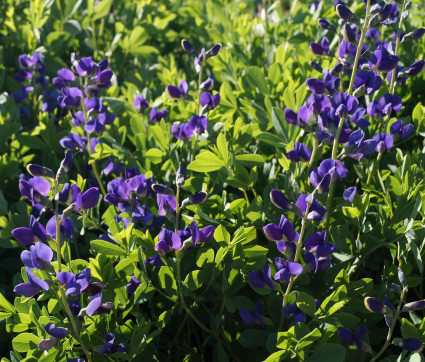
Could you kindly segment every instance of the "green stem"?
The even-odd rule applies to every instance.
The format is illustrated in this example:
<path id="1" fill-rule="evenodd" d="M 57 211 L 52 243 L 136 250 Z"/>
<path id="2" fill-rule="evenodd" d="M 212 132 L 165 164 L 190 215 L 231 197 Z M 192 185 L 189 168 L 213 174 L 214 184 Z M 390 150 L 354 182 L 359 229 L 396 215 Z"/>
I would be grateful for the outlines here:
<path id="1" fill-rule="evenodd" d="M 93 171 L 96 179 L 102 192 L 103 196 L 106 196 L 106 191 L 101 181 L 97 168 L 95 161 L 93 159 L 92 165 Z M 88 145 L 89 157 L 91 157 L 93 151 L 92 148 L 90 135 L 91 134 L 87 133 L 87 141 Z M 85 123 L 89 122 L 88 121 L 88 116 L 84 101 L 84 99 L 83 98 L 81 102 L 84 115 Z"/>
<path id="2" fill-rule="evenodd" d="M 197 115 L 200 115 L 201 107 L 200 109 L 201 104 L 200 103 L 200 99 L 202 91 L 201 88 L 203 72 L 203 66 L 201 63 L 200 68 L 198 80 L 198 94 L 196 106 L 196 111 Z"/>
<path id="3" fill-rule="evenodd" d="M 361 29 L 361 34 L 357 49 L 355 60 L 353 67 L 352 75 L 350 81 L 349 87 L 347 93 L 348 95 L 352 94 L 353 89 L 354 85 L 354 81 L 357 73 L 358 64 L 360 57 L 361 52 L 363 43 L 365 38 L 365 35 L 368 29 L 368 24 L 370 13 L 370 0 L 367 0 L 366 12 L 365 19 L 363 25 Z"/>
<path id="4" fill-rule="evenodd" d="M 395 314 L 388 332 L 386 340 L 384 344 L 377 354 L 371 359 L 371 362 L 375 361 L 381 356 L 388 346 L 392 337 L 393 332 L 401 310 L 401 306 L 405 295 L 408 289 L 408 287 L 404 287 L 400 297 L 400 300 Z"/>

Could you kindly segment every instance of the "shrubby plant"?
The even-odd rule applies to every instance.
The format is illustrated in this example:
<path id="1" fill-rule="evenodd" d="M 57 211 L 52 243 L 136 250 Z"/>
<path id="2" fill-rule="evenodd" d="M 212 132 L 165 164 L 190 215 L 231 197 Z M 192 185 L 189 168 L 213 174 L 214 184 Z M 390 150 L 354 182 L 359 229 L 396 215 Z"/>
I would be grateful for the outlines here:
<path id="1" fill-rule="evenodd" d="M 367 360 L 420 361 L 425 339 L 424 298 L 422 289 L 424 224 L 424 108 L 418 100 L 424 80 L 424 30 L 419 2 L 398 1 L 274 2 L 200 2 L 166 3 L 105 0 L 98 2 L 61 1 L 29 4 L 19 19 L 12 2 L 4 4 L 2 37 L 9 34 L 10 58 L 1 47 L 6 66 L 0 67 L 0 82 L 7 91 L 0 96 L 2 140 L 0 210 L 2 258 L 11 272 L 1 276 L 0 319 L 10 341 L 2 361 L 204 360 L 331 361 Z"/>

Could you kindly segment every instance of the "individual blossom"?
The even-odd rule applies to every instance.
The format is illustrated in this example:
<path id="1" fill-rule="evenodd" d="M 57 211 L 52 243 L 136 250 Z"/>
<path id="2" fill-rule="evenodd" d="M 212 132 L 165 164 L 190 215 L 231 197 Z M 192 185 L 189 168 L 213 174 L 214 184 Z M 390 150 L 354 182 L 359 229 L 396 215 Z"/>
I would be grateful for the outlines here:
<path id="1" fill-rule="evenodd" d="M 170 217 L 176 210 L 176 199 L 174 196 L 162 194 L 157 194 L 157 196 L 158 214 L 162 216 L 166 216 Z"/>
<path id="2" fill-rule="evenodd" d="M 413 135 L 414 131 L 414 127 L 413 124 L 405 125 L 405 124 L 402 120 L 398 120 L 393 123 L 392 124 L 390 128 L 390 132 L 394 139 L 394 140 L 399 141 L 406 139 Z"/>
<path id="3" fill-rule="evenodd" d="M 391 310 L 387 307 L 375 297 L 366 297 L 364 300 L 364 304 L 367 309 L 371 312 L 373 313 L 386 314 L 386 313 Z"/>
<path id="4" fill-rule="evenodd" d="M 360 324 L 354 333 L 350 330 L 344 327 L 340 327 L 338 328 L 338 332 L 341 342 L 344 344 L 357 346 L 358 351 L 363 349 L 363 345 L 362 340 L 368 330 L 366 326 L 362 324 Z"/>
<path id="5" fill-rule="evenodd" d="M 348 156 L 356 159 L 361 160 L 365 155 L 369 155 L 374 151 L 377 144 L 376 140 L 373 139 L 369 140 L 365 140 L 365 133 L 361 130 L 357 130 L 350 134 L 348 141 L 345 145 L 345 148 L 348 153 Z"/>
<path id="6" fill-rule="evenodd" d="M 155 246 L 155 251 L 157 251 L 159 255 L 164 255 L 168 253 L 171 249 L 178 250 L 182 247 L 182 243 L 181 239 L 177 234 L 170 230 L 163 228 L 159 233 L 158 237 L 158 241 L 156 245 Z"/>
<path id="7" fill-rule="evenodd" d="M 270 288 L 272 291 L 274 288 L 273 284 L 271 280 L 271 269 L 268 265 L 264 264 L 262 268 L 262 272 L 250 271 L 248 275 L 248 278 L 251 284 L 256 288 Z"/>
<path id="8" fill-rule="evenodd" d="M 371 56 L 369 60 L 369 66 L 371 70 L 376 70 L 382 72 L 388 72 L 394 69 L 399 61 L 399 57 L 395 55 L 391 55 L 385 48 L 380 48 L 375 50 Z"/>
<path id="9" fill-rule="evenodd" d="M 314 253 L 309 252 L 305 252 L 304 257 L 305 263 L 308 267 L 311 272 L 311 273 L 315 274 L 320 271 L 325 271 L 329 269 L 332 261 L 331 257 L 319 257 Z"/>
<path id="10" fill-rule="evenodd" d="M 294 303 L 286 306 L 282 308 L 282 314 L 288 317 L 292 316 L 294 324 L 296 324 L 300 322 L 305 323 L 307 319 L 307 317 L 305 313 L 299 309 L 296 303 Z"/>
<path id="11" fill-rule="evenodd" d="M 299 276 L 303 271 L 303 266 L 297 262 L 293 262 L 289 260 L 284 260 L 283 258 L 277 257 L 275 260 L 275 264 L 277 271 L 273 278 L 273 279 L 277 281 L 289 283 L 290 280 L 292 276 Z"/>
<path id="12" fill-rule="evenodd" d="M 151 122 L 160 122 L 163 118 L 165 121 L 168 116 L 169 111 L 167 109 L 163 109 L 159 111 L 157 107 L 153 107 L 151 110 L 149 120 Z"/>
<path id="13" fill-rule="evenodd" d="M 163 263 L 160 256 L 158 255 L 154 255 L 156 256 L 153 256 L 144 260 L 144 262 L 145 264 L 154 266 L 158 268 L 162 266 L 163 264 Z"/>
<path id="14" fill-rule="evenodd" d="M 19 180 L 19 189 L 22 196 L 32 202 L 32 205 L 40 204 L 44 206 L 47 206 L 50 200 L 49 201 L 46 197 L 49 193 L 51 189 L 50 183 L 42 177 L 36 176 L 31 178 L 27 181 L 23 179 Z"/>
<path id="15" fill-rule="evenodd" d="M 329 187 L 331 180 L 339 180 L 343 178 L 348 174 L 348 170 L 340 160 L 327 159 L 322 161 L 318 168 L 312 169 L 309 176 L 310 181 L 313 187 L 317 188 L 320 193 L 324 193 Z"/>
<path id="16" fill-rule="evenodd" d="M 392 342 L 393 344 L 406 350 L 413 353 L 418 353 L 422 352 L 423 348 L 423 344 L 422 341 L 416 338 L 411 338 L 405 339 L 399 338 L 395 338 Z"/>
<path id="17" fill-rule="evenodd" d="M 301 194 L 294 205 L 298 206 L 301 212 L 300 217 L 304 217 L 307 211 L 307 206 L 309 205 L 307 217 L 308 220 L 312 220 L 320 223 L 325 219 L 327 212 L 326 207 L 321 205 L 317 199 L 312 200 L 312 195 Z"/>
<path id="18" fill-rule="evenodd" d="M 21 244 L 25 246 L 28 246 L 37 242 L 47 242 L 47 233 L 43 225 L 37 221 L 35 217 L 31 214 L 30 221 L 30 227 L 28 228 L 24 227 L 20 227 L 13 230 L 12 229 L 12 233 L 15 239 Z"/>
<path id="19" fill-rule="evenodd" d="M 104 336 L 106 342 L 100 349 L 98 354 L 103 355 L 107 353 L 112 354 L 112 353 L 121 352 L 125 351 L 127 349 L 127 345 L 123 343 L 117 344 L 115 344 L 115 335 L 111 333 L 106 333 Z"/>
<path id="20" fill-rule="evenodd" d="M 403 311 L 410 311 L 417 310 L 421 310 L 425 308 L 425 300 L 419 300 L 414 302 L 406 303 L 403 307 Z"/>
<path id="21" fill-rule="evenodd" d="M 134 294 L 139 285 L 141 285 L 141 283 L 140 281 L 136 279 L 134 275 L 132 275 L 129 282 L 126 286 L 126 290 L 128 294 Z"/>
<path id="22" fill-rule="evenodd" d="M 181 80 L 178 88 L 172 85 L 168 85 L 166 89 L 169 96 L 176 99 L 181 99 L 179 98 L 187 99 L 188 97 L 188 93 L 187 95 L 188 89 L 188 85 L 186 81 L 185 80 Z"/>
<path id="23" fill-rule="evenodd" d="M 275 189 L 272 189 L 270 193 L 270 199 L 274 206 L 275 206 L 281 209 L 288 210 L 292 210 L 293 206 L 292 204 L 287 198 L 284 193 L 279 190 Z"/>
<path id="24" fill-rule="evenodd" d="M 330 51 L 329 45 L 329 41 L 327 37 L 323 37 L 321 42 L 320 44 L 312 42 L 310 44 L 310 48 L 313 53 L 313 54 L 321 56 L 325 55 L 329 55 Z"/>
<path id="25" fill-rule="evenodd" d="M 263 230 L 266 236 L 269 240 L 276 241 L 290 241 L 288 242 L 294 241 L 297 236 L 297 232 L 296 232 L 294 227 L 290 221 L 283 215 L 282 215 L 280 220 L 279 225 L 271 223 L 265 226 L 264 226 Z"/>
<path id="26" fill-rule="evenodd" d="M 205 108 L 206 109 L 212 110 L 216 108 L 219 105 L 220 101 L 220 94 L 216 92 L 213 96 L 211 93 L 204 91 L 201 95 L 200 100 L 201 106 Z"/>
<path id="27" fill-rule="evenodd" d="M 108 302 L 102 303 L 102 293 L 100 292 L 98 293 L 90 296 L 90 301 L 86 309 L 86 314 L 89 316 L 98 315 L 109 314 L 115 305 L 111 302 Z"/>
<path id="28" fill-rule="evenodd" d="M 343 194 L 343 199 L 352 203 L 356 194 L 357 190 L 358 189 L 354 186 L 353 186 L 346 189 Z"/>
<path id="29" fill-rule="evenodd" d="M 45 331 L 52 337 L 45 339 L 44 339 L 39 343 L 38 348 L 44 351 L 46 351 L 52 348 L 59 340 L 64 338 L 68 335 L 68 331 L 66 328 L 60 327 L 55 327 L 53 323 L 48 323 L 45 327 Z"/>
<path id="30" fill-rule="evenodd" d="M 357 90 L 361 90 L 362 93 L 368 95 L 372 94 L 380 89 L 382 84 L 382 78 L 374 71 L 361 70 L 357 72 L 354 82 L 354 88 Z"/>
<path id="31" fill-rule="evenodd" d="M 277 241 L 276 244 L 278 251 L 284 254 L 287 258 L 288 259 L 293 259 L 296 253 L 296 246 L 295 242 L 281 241 Z"/>
<path id="32" fill-rule="evenodd" d="M 400 97 L 397 94 L 393 95 L 389 93 L 387 93 L 380 98 L 376 104 L 376 111 L 380 113 L 382 116 L 387 115 L 391 116 L 392 117 L 396 117 L 396 115 L 400 110 L 402 106 L 402 102 Z M 373 115 L 369 113 L 369 107 L 371 103 L 368 106 L 368 114 L 374 117 Z"/>
<path id="33" fill-rule="evenodd" d="M 249 324 L 259 324 L 262 326 L 264 325 L 263 320 L 261 315 L 263 311 L 263 304 L 260 302 L 256 302 L 254 311 L 246 310 L 248 309 L 243 309 L 239 311 L 239 314 L 244 323 Z"/>
<path id="34" fill-rule="evenodd" d="M 15 292 L 24 296 L 28 298 L 32 297 L 36 294 L 41 291 L 45 291 L 49 290 L 49 284 L 45 281 L 37 277 L 35 277 L 34 273 L 31 269 L 27 267 L 26 272 L 28 278 L 28 282 L 18 284 L 14 289 Z"/>
<path id="35" fill-rule="evenodd" d="M 60 224 L 60 240 L 70 240 L 74 234 L 75 232 L 75 228 L 73 223 L 70 218 L 63 218 L 63 220 L 62 221 L 62 216 L 59 216 Z M 48 222 L 46 226 L 46 231 L 49 236 L 53 239 L 56 239 L 56 218 L 54 215 Z"/>
<path id="36" fill-rule="evenodd" d="M 379 132 L 374 135 L 373 139 L 376 143 L 375 150 L 377 152 L 385 152 L 393 147 L 394 143 L 393 138 L 390 134 L 384 133 Z"/>
<path id="37" fill-rule="evenodd" d="M 303 144 L 296 141 L 295 141 L 294 145 L 294 149 L 290 151 L 286 154 L 287 159 L 291 160 L 291 161 L 296 163 L 301 161 L 305 162 L 309 161 L 311 157 L 311 153 L 308 147 Z"/>
<path id="38" fill-rule="evenodd" d="M 415 62 L 410 66 L 409 66 L 405 73 L 406 75 L 411 76 L 416 76 L 420 74 L 424 71 L 425 67 L 425 61 L 421 60 L 419 60 Z"/>
<path id="39" fill-rule="evenodd" d="M 30 250 L 31 251 L 25 250 L 21 253 L 21 259 L 24 265 L 29 268 L 34 268 L 40 270 L 55 271 L 51 263 L 53 256 L 53 252 L 51 248 L 47 245 L 40 242 L 38 242 L 34 245 L 31 245 Z"/>
<path id="40" fill-rule="evenodd" d="M 84 292 L 92 296 L 99 294 L 105 287 L 104 283 L 98 282 L 91 282 L 91 271 L 88 267 L 80 273 L 76 274 L 69 272 L 60 272 L 57 274 L 57 278 L 60 283 L 65 286 L 66 290 L 66 296 L 75 296 L 79 295 Z"/>
<path id="41" fill-rule="evenodd" d="M 136 96 L 133 101 L 133 106 L 139 113 L 143 113 L 149 106 L 149 104 L 147 100 L 142 96 Z"/>
<path id="42" fill-rule="evenodd" d="M 319 257 L 326 257 L 324 258 L 331 256 L 335 252 L 336 248 L 334 244 L 326 241 L 326 231 L 322 232 L 317 232 L 312 234 L 308 236 L 304 242 L 304 248 L 309 252 L 313 252 Z"/>

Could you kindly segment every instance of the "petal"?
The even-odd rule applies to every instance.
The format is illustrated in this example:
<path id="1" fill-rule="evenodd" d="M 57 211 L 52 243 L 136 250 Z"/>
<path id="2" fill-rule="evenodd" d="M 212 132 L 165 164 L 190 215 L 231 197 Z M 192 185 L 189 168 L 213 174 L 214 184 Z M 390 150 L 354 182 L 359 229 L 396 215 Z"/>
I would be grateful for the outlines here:
<path id="1" fill-rule="evenodd" d="M 54 337 L 50 337 L 52 338 L 48 338 L 41 341 L 38 346 L 39 349 L 46 351 L 52 348 L 58 341 L 58 339 Z"/>
<path id="2" fill-rule="evenodd" d="M 98 204 L 100 193 L 98 188 L 97 187 L 93 187 L 89 189 L 82 195 L 82 205 L 81 205 L 83 209 L 88 209 L 94 207 Z"/>
<path id="3" fill-rule="evenodd" d="M 88 316 L 92 316 L 99 307 L 100 307 L 102 298 L 102 293 L 100 293 L 90 298 L 90 302 L 87 307 L 86 312 Z"/>
<path id="4" fill-rule="evenodd" d="M 35 241 L 35 237 L 32 230 L 28 228 L 22 227 L 12 230 L 12 233 L 15 239 L 20 243 L 25 246 L 32 245 Z"/>
<path id="5" fill-rule="evenodd" d="M 35 286 L 28 282 L 29 283 L 21 283 L 15 286 L 14 290 L 15 292 L 28 298 L 32 297 L 33 296 L 41 290 L 36 286 Z"/>

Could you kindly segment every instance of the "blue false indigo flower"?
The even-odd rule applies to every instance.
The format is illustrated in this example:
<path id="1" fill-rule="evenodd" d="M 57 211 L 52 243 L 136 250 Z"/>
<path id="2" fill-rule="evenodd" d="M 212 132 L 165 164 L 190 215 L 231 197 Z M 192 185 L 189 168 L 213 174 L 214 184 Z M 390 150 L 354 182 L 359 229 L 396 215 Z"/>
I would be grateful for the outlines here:
<path id="1" fill-rule="evenodd" d="M 201 106 L 204 108 L 212 110 L 218 106 L 220 102 L 220 95 L 221 94 L 217 93 L 214 95 L 208 92 L 203 92 L 201 95 L 200 100 Z"/>
<path id="2" fill-rule="evenodd" d="M 294 149 L 290 151 L 286 154 L 286 158 L 296 163 L 301 161 L 305 162 L 309 161 L 311 157 L 311 153 L 308 147 L 303 144 L 296 141 L 295 141 L 294 145 Z"/>
<path id="3" fill-rule="evenodd" d="M 357 191 L 357 188 L 354 186 L 353 186 L 346 189 L 343 194 L 343 199 L 352 203 L 355 195 Z"/>
<path id="4" fill-rule="evenodd" d="M 358 350 L 362 350 L 363 344 L 362 345 L 362 340 L 367 331 L 368 330 L 366 326 L 362 324 L 360 324 L 354 333 L 350 330 L 344 327 L 340 327 L 338 328 L 338 332 L 340 339 L 343 344 L 352 345 L 356 345 L 358 349 Z"/>
<path id="5" fill-rule="evenodd" d="M 310 107 L 308 108 L 305 106 L 301 106 L 298 112 L 299 113 L 294 112 L 293 110 L 289 108 L 285 108 L 284 112 L 285 120 L 289 123 L 297 126 L 301 128 L 303 128 L 310 124 L 312 124 L 316 122 L 316 117 L 314 111 L 314 107 Z"/>
<path id="6" fill-rule="evenodd" d="M 341 115 L 339 116 L 346 115 L 346 112 L 347 113 L 351 115 L 352 114 L 358 109 L 359 105 L 357 98 L 351 95 L 347 95 L 346 93 L 342 92 L 338 92 L 333 95 L 331 99 L 331 103 L 332 107 L 336 109 L 336 114 Z M 343 114 L 340 113 L 343 112 Z"/>
<path id="7" fill-rule="evenodd" d="M 111 302 L 102 303 L 102 294 L 101 292 L 99 293 L 90 297 L 90 301 L 86 309 L 86 314 L 89 316 L 97 315 L 108 314 L 110 313 L 114 306 L 115 305 Z"/>
<path id="8" fill-rule="evenodd" d="M 273 283 L 271 280 L 271 269 L 268 265 L 264 264 L 262 268 L 262 272 L 250 271 L 248 275 L 248 278 L 253 287 L 258 288 L 270 288 L 272 291 L 274 288 Z"/>
<path id="9" fill-rule="evenodd" d="M 134 294 L 139 285 L 141 285 L 141 282 L 136 279 L 134 275 L 132 275 L 130 280 L 128 284 L 126 286 L 126 290 L 128 294 Z"/>
<path id="10" fill-rule="evenodd" d="M 414 128 L 413 124 L 410 124 L 406 126 L 402 120 L 397 120 L 392 124 L 390 128 L 390 132 L 393 137 L 396 141 L 398 140 L 402 140 L 410 137 L 414 132 Z"/>
<path id="11" fill-rule="evenodd" d="M 289 260 L 285 260 L 279 257 L 278 256 L 275 260 L 275 265 L 277 269 L 277 273 L 274 275 L 273 279 L 277 281 L 289 283 L 290 279 L 292 275 L 298 276 L 298 275 L 302 274 L 303 270 L 303 266 L 297 262 L 293 262 Z"/>
<path id="12" fill-rule="evenodd" d="M 415 76 L 420 74 L 424 71 L 425 67 L 425 61 L 421 60 L 419 60 L 415 62 L 410 66 L 409 66 L 405 73 L 406 75 L 411 76 Z"/>
<path id="13" fill-rule="evenodd" d="M 68 305 L 72 315 L 73 315 L 74 318 L 78 316 L 82 308 L 80 303 L 79 299 L 71 299 L 70 301 L 69 299 Z"/>
<path id="14" fill-rule="evenodd" d="M 346 150 L 351 153 L 347 155 L 360 161 L 364 156 L 372 153 L 375 149 L 377 143 L 374 139 L 368 140 L 364 140 L 365 135 L 362 130 L 357 130 L 350 134 L 348 141 L 345 145 Z"/>
<path id="15" fill-rule="evenodd" d="M 184 170 L 181 163 L 179 163 L 179 167 L 176 174 L 176 184 L 179 188 L 180 187 L 184 184 L 185 180 Z"/>
<path id="16" fill-rule="evenodd" d="M 354 87 L 357 92 L 361 91 L 361 93 L 368 94 L 372 94 L 380 89 L 382 84 L 382 78 L 374 71 L 360 70 L 356 75 L 354 82 Z"/>
<path id="17" fill-rule="evenodd" d="M 349 62 L 349 64 L 353 62 L 357 52 L 357 48 L 352 44 L 347 42 L 343 39 L 342 41 L 338 48 L 338 56 L 340 60 Z"/>
<path id="18" fill-rule="evenodd" d="M 47 245 L 40 242 L 38 242 L 34 245 L 31 245 L 30 250 L 31 251 L 25 250 L 21 253 L 21 259 L 24 265 L 29 268 L 34 268 L 38 270 L 45 270 L 54 272 L 54 268 L 51 264 L 53 257 L 53 252 L 51 248 Z"/>
<path id="19" fill-rule="evenodd" d="M 123 343 L 117 344 L 115 344 L 115 335 L 111 333 L 106 333 L 104 336 L 106 342 L 100 349 L 98 354 L 103 355 L 107 353 L 111 353 L 122 352 L 126 350 L 127 349 L 127 345 Z"/>
<path id="20" fill-rule="evenodd" d="M 139 113 L 143 113 L 149 106 L 149 104 L 147 100 L 142 96 L 138 96 L 134 98 L 133 102 L 133 106 Z"/>
<path id="21" fill-rule="evenodd" d="M 287 258 L 288 259 L 293 259 L 295 255 L 296 251 L 296 245 L 294 242 L 282 241 L 277 241 L 276 244 L 278 251 L 284 254 Z"/>
<path id="22" fill-rule="evenodd" d="M 313 93 L 308 98 L 306 104 L 308 110 L 312 111 L 313 114 L 317 116 L 318 115 L 323 112 L 326 108 L 330 108 L 332 106 L 328 97 L 324 95 L 317 95 Z"/>
<path id="23" fill-rule="evenodd" d="M 189 205 L 193 205 L 200 204 L 204 203 L 208 196 L 206 192 L 201 191 L 183 200 L 181 206 L 182 208 L 187 206 Z"/>
<path id="24" fill-rule="evenodd" d="M 375 150 L 377 152 L 385 152 L 393 147 L 394 143 L 393 138 L 390 134 L 384 133 L 379 132 L 374 135 L 373 139 L 376 143 Z"/>
<path id="25" fill-rule="evenodd" d="M 264 226 L 263 230 L 266 236 L 269 240 L 276 241 L 287 241 L 291 242 L 291 241 L 295 240 L 297 233 L 294 227 L 290 221 L 282 214 L 279 225 L 273 224 L 272 223 Z"/>
<path id="26" fill-rule="evenodd" d="M 262 326 L 264 325 L 263 320 L 261 315 L 263 311 L 263 306 L 262 302 L 256 302 L 254 311 L 252 311 L 244 309 L 240 310 L 239 314 L 244 323 L 249 324 L 258 324 L 258 323 Z"/>
<path id="27" fill-rule="evenodd" d="M 82 194 L 82 201 L 81 208 L 84 210 L 95 207 L 98 204 L 99 200 L 100 193 L 98 188 L 96 187 L 92 187 Z"/>
<path id="28" fill-rule="evenodd" d="M 169 111 L 167 109 L 163 109 L 160 111 L 158 111 L 157 107 L 153 107 L 150 113 L 150 116 L 149 121 L 152 122 L 159 122 L 163 119 L 165 120 L 168 116 Z"/>
<path id="29" fill-rule="evenodd" d="M 39 176 L 35 176 L 28 181 L 24 180 L 19 180 L 19 189 L 23 197 L 31 201 L 32 201 L 32 205 L 41 204 L 44 206 L 48 207 L 49 201 L 51 205 L 50 200 L 46 198 L 51 189 L 51 186 L 49 182 L 43 178 Z"/>
<path id="30" fill-rule="evenodd" d="M 73 223 L 70 218 L 65 218 L 61 221 L 62 217 L 60 216 L 61 223 L 60 224 L 60 240 L 70 240 L 74 234 L 75 230 L 74 224 Z M 56 239 L 56 220 L 54 215 L 48 222 L 46 226 L 46 229 L 48 236 L 49 234 L 52 239 Z"/>
<path id="31" fill-rule="evenodd" d="M 330 23 L 328 19 L 324 18 L 318 20 L 319 24 L 323 29 L 328 30 L 332 32 L 336 32 L 336 27 Z"/>
<path id="32" fill-rule="evenodd" d="M 425 300 L 418 300 L 420 301 L 411 302 L 404 305 L 403 310 L 404 311 L 406 311 L 421 310 L 425 308 Z"/>
<path id="33" fill-rule="evenodd" d="M 162 216 L 169 216 L 173 214 L 176 209 L 176 200 L 174 196 L 167 195 L 161 194 L 157 194 L 158 214 Z"/>
<path id="34" fill-rule="evenodd" d="M 61 90 L 62 96 L 58 96 L 58 103 L 61 108 L 69 108 L 71 109 L 79 107 L 81 104 L 81 100 L 83 96 L 82 92 L 79 88 L 75 87 L 71 87 L 67 88 L 62 88 Z"/>
<path id="35" fill-rule="evenodd" d="M 306 80 L 306 83 L 309 88 L 314 94 L 321 95 L 325 94 L 327 89 L 324 82 L 318 79 L 310 78 Z"/>
<path id="36" fill-rule="evenodd" d="M 206 53 L 206 58 L 209 59 L 210 57 L 218 55 L 222 48 L 222 44 L 218 43 L 217 43 L 209 49 Z"/>
<path id="37" fill-rule="evenodd" d="M 371 56 L 369 60 L 369 66 L 371 70 L 375 70 L 383 72 L 388 72 L 392 70 L 396 67 L 399 60 L 400 60 L 398 56 L 392 55 L 384 48 L 380 48 L 375 50 Z"/>
<path id="38" fill-rule="evenodd" d="M 362 108 L 358 108 L 351 116 L 350 121 L 355 123 L 358 127 L 363 128 L 370 126 L 370 122 L 365 118 L 363 118 L 366 113 L 366 109 Z"/>
<path id="39" fill-rule="evenodd" d="M 60 177 L 62 173 L 68 173 L 72 165 L 72 152 L 71 150 L 67 150 L 65 153 L 65 156 L 63 160 L 61 161 L 60 166 L 60 167 L 57 173 L 57 177 Z"/>
<path id="40" fill-rule="evenodd" d="M 66 328 L 60 327 L 54 327 L 54 323 L 49 323 L 45 326 L 45 330 L 51 337 L 43 340 L 39 343 L 38 348 L 44 351 L 46 351 L 52 348 L 59 340 L 64 338 L 68 335 L 68 331 Z"/>
<path id="41" fill-rule="evenodd" d="M 306 314 L 299 309 L 296 303 L 294 303 L 286 306 L 282 308 L 282 314 L 286 316 L 292 316 L 293 318 L 293 323 L 296 324 L 302 322 L 300 323 L 304 323 L 308 320 Z"/>
<path id="42" fill-rule="evenodd" d="M 389 291 L 396 292 L 400 293 L 402 290 L 402 289 L 398 284 L 392 283 L 388 283 L 387 286 L 386 286 Z"/>
<path id="43" fill-rule="evenodd" d="M 112 157 L 108 157 L 103 165 L 103 172 L 105 175 L 109 175 L 110 173 L 119 174 L 122 170 L 124 167 L 124 163 L 120 162 L 114 162 Z"/>
<path id="44" fill-rule="evenodd" d="M 183 50 L 190 54 L 196 53 L 196 50 L 193 46 L 188 40 L 184 39 L 181 41 L 181 45 L 183 49 Z"/>
<path id="45" fill-rule="evenodd" d="M 372 6 L 370 10 L 370 14 L 374 14 L 372 15 L 379 13 L 383 11 L 386 5 L 385 1 L 380 1 L 380 2 Z"/>
<path id="46" fill-rule="evenodd" d="M 348 174 L 348 170 L 340 160 L 327 159 L 322 161 L 318 168 L 312 170 L 309 176 L 309 179 L 312 185 L 316 190 L 317 188 L 320 194 L 326 192 L 329 187 L 332 180 L 339 180 L 344 177 Z"/>
<path id="47" fill-rule="evenodd" d="M 311 50 L 313 54 L 320 56 L 327 55 L 329 55 L 330 51 L 329 45 L 329 41 L 327 37 L 323 37 L 321 44 L 316 43 L 312 42 L 310 44 L 310 50 Z"/>
<path id="48" fill-rule="evenodd" d="M 159 232 L 158 239 L 158 241 L 154 248 L 158 253 L 160 255 L 164 255 L 168 253 L 171 249 L 178 250 L 182 247 L 182 242 L 180 237 L 175 233 L 174 232 L 164 228 Z"/>
<path id="49" fill-rule="evenodd" d="M 406 287 L 407 285 L 407 278 L 405 274 L 401 268 L 399 268 L 398 271 L 398 278 L 403 287 Z"/>
<path id="50" fill-rule="evenodd" d="M 270 193 L 270 199 L 273 204 L 277 207 L 281 209 L 287 210 L 289 211 L 293 209 L 293 205 L 292 204 L 281 191 L 276 189 L 272 189 Z"/>
<path id="51" fill-rule="evenodd" d="M 412 32 L 405 34 L 401 39 L 402 42 L 410 40 L 417 40 L 421 38 L 425 33 L 425 28 L 420 28 Z"/>
<path id="52" fill-rule="evenodd" d="M 344 38 L 345 41 L 352 44 L 356 44 L 357 43 L 357 39 L 356 34 L 352 27 L 347 23 L 345 23 L 344 28 L 343 34 Z"/>
<path id="53" fill-rule="evenodd" d="M 33 176 L 42 176 L 52 179 L 56 178 L 55 177 L 54 172 L 50 169 L 49 168 L 34 164 L 28 164 L 27 167 L 26 166 L 28 172 Z"/>
<path id="54" fill-rule="evenodd" d="M 315 274 L 319 271 L 325 271 L 329 269 L 331 264 L 331 257 L 318 257 L 315 253 L 305 252 L 304 256 L 305 264 L 313 274 Z"/>
<path id="55" fill-rule="evenodd" d="M 12 233 L 15 239 L 21 244 L 25 246 L 28 246 L 37 242 L 47 242 L 47 234 L 46 230 L 42 224 L 37 221 L 33 215 L 31 215 L 30 220 L 30 227 L 28 228 L 24 227 L 20 227 L 13 230 L 12 229 Z"/>
<path id="56" fill-rule="evenodd" d="M 321 65 L 314 61 L 311 61 L 310 64 L 311 67 L 320 73 L 324 72 L 323 71 L 323 69 Z"/>
<path id="57" fill-rule="evenodd" d="M 49 290 L 49 284 L 45 281 L 37 277 L 35 277 L 34 273 L 30 268 L 26 268 L 26 273 L 28 278 L 28 282 L 19 284 L 15 286 L 14 291 L 19 294 L 23 296 L 28 298 L 32 297 L 36 294 L 41 291 L 45 291 Z"/>
<path id="58" fill-rule="evenodd" d="M 318 257 L 322 257 L 326 258 L 330 256 L 335 252 L 336 248 L 334 244 L 329 242 L 325 242 L 326 236 L 326 231 L 322 232 L 317 232 L 312 234 L 305 239 L 304 245 L 305 249 L 310 252 L 314 252 Z"/>
<path id="59" fill-rule="evenodd" d="M 182 124 L 180 125 L 176 123 L 172 125 L 171 130 L 171 134 L 177 139 L 183 141 L 190 139 L 193 135 L 193 128 L 188 124 Z"/>
<path id="60" fill-rule="evenodd" d="M 346 22 L 351 22 L 357 25 L 360 25 L 360 19 L 345 6 L 346 5 L 339 4 L 336 8 L 336 10 L 338 14 L 339 17 Z"/>
<path id="61" fill-rule="evenodd" d="M 195 57 L 194 64 L 195 69 L 198 74 L 200 71 L 201 66 L 206 60 L 207 59 L 205 50 L 203 47 L 199 54 Z"/>
<path id="62" fill-rule="evenodd" d="M 165 195 L 174 196 L 175 195 L 174 191 L 170 188 L 164 185 L 158 184 L 154 184 L 152 185 L 152 189 L 155 193 L 159 194 L 163 194 Z"/>
<path id="63" fill-rule="evenodd" d="M 387 307 L 375 297 L 366 297 L 364 300 L 365 307 L 371 312 L 373 313 L 386 314 L 391 310 Z"/>
<path id="64" fill-rule="evenodd" d="M 20 67 L 24 69 L 33 68 L 39 64 L 43 61 L 43 56 L 39 53 L 34 53 L 32 57 L 28 55 L 19 55 L 18 60 Z"/>
<path id="65" fill-rule="evenodd" d="M 202 116 L 194 115 L 189 120 L 188 125 L 192 128 L 193 132 L 200 134 L 204 133 L 207 128 L 208 122 L 208 121 L 206 116 Z"/>
<path id="66" fill-rule="evenodd" d="M 168 93 L 170 97 L 177 99 L 184 98 L 182 99 L 187 99 L 188 97 L 188 93 L 187 95 L 188 89 L 188 85 L 186 81 L 185 80 L 181 80 L 178 88 L 172 85 L 168 85 L 166 88 L 167 92 Z"/>
<path id="67" fill-rule="evenodd" d="M 418 353 L 422 352 L 423 348 L 423 344 L 422 341 L 416 338 L 403 339 L 401 338 L 394 338 L 392 342 L 393 344 L 406 350 L 413 353 Z"/>
<path id="68" fill-rule="evenodd" d="M 307 210 L 307 203 L 311 204 L 310 205 L 309 210 L 307 217 L 308 220 L 312 220 L 320 223 L 325 219 L 327 212 L 326 206 L 321 206 L 318 200 L 316 199 L 311 202 L 311 195 L 301 194 L 295 204 L 300 209 L 301 213 L 299 216 L 303 217 Z"/>
<path id="69" fill-rule="evenodd" d="M 155 256 L 145 259 L 144 262 L 146 264 L 154 266 L 158 268 L 162 266 L 163 264 L 163 263 L 159 255 L 155 255 Z"/>
<path id="70" fill-rule="evenodd" d="M 205 90 L 212 90 L 214 88 L 215 80 L 214 76 L 210 76 L 200 85 L 200 89 Z"/>

